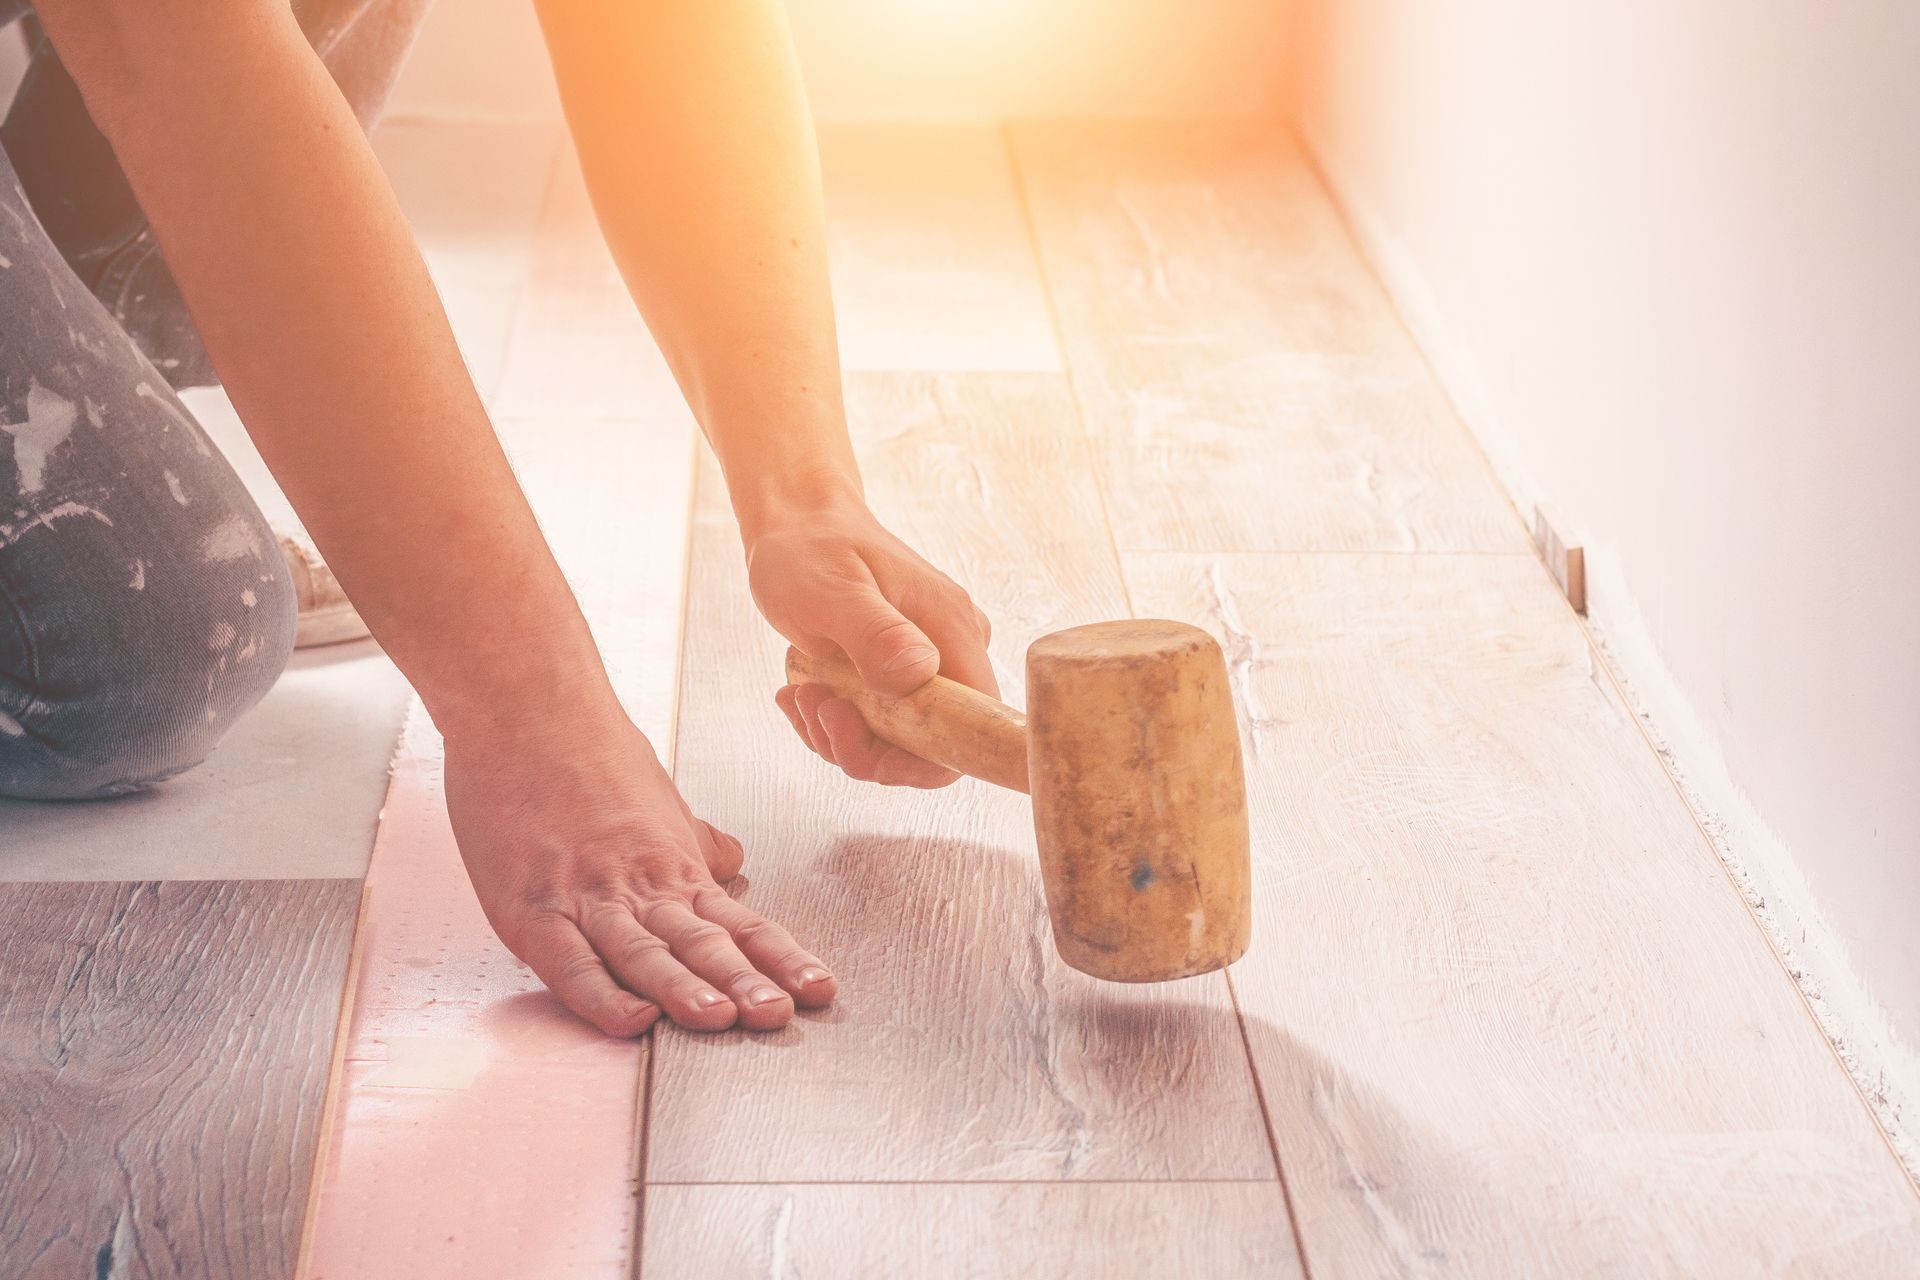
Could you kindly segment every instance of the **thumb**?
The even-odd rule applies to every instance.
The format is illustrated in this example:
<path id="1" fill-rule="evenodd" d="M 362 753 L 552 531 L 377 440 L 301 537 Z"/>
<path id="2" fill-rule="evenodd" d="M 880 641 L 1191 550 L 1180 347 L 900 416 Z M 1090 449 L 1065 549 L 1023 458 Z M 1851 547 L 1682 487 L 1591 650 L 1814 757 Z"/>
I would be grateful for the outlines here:
<path id="1" fill-rule="evenodd" d="M 867 587 L 839 608 L 835 626 L 829 630 L 829 637 L 845 652 L 869 687 L 889 696 L 900 696 L 913 691 L 939 672 L 940 654 L 926 634 L 896 609 L 875 587 Z"/>

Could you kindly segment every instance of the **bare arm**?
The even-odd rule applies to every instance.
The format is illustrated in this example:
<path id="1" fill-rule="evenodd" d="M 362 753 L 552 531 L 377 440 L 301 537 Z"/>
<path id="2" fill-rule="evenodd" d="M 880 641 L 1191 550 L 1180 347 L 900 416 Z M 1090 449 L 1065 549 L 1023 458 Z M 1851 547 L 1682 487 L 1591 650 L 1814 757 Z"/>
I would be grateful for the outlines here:
<path id="1" fill-rule="evenodd" d="M 794 1006 L 830 999 L 833 982 L 789 937 L 728 898 L 714 883 L 740 866 L 739 844 L 693 817 L 614 697 L 584 621 L 539 533 L 470 383 L 418 252 L 354 117 L 283 5 L 240 0 L 42 0 L 38 10 L 146 210 L 207 347 L 251 435 L 371 629 L 415 685 L 447 739 L 449 809 L 472 880 L 494 928 L 578 1012 L 611 1033 L 634 1034 L 665 1010 L 690 1027 L 779 1026 Z"/>
<path id="2" fill-rule="evenodd" d="M 774 0 L 538 0 L 541 17 L 570 124 L 601 223 L 628 285 L 722 463 L 746 547 L 755 597 L 771 622 L 799 647 L 820 656 L 844 649 L 874 686 L 905 693 L 939 671 L 992 692 L 995 680 L 985 652 L 987 622 L 962 590 L 883 529 L 867 510 L 846 428 L 827 262 L 820 181 L 811 120 L 782 6 Z M 858 777 L 933 786 L 956 776 L 875 741 L 851 704 L 811 687 L 780 690 L 779 700 L 805 741 Z"/>

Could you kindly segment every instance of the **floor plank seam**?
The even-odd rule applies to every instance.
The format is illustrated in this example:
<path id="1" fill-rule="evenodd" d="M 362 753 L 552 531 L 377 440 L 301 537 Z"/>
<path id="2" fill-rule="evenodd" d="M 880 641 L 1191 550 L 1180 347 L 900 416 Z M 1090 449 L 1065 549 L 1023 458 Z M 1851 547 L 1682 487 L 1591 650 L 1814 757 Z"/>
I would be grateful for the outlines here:
<path id="1" fill-rule="evenodd" d="M 562 180 L 568 151 L 571 145 L 563 130 L 554 136 L 545 172 L 541 179 L 540 209 L 529 246 L 525 269 L 514 283 L 505 317 L 505 335 L 500 356 L 481 398 L 484 407 L 491 420 L 504 387 L 514 341 L 533 285 L 538 257 L 543 247 L 541 240 L 542 224 L 548 203 L 557 184 Z"/>
<path id="2" fill-rule="evenodd" d="M 1078 434 L 1092 472 L 1092 488 L 1099 505 L 1106 541 L 1129 618 L 1137 616 L 1107 492 L 1107 479 L 1098 462 L 1098 444 L 1089 429 L 1085 407 L 1055 296 L 1055 287 L 1048 273 L 1027 181 L 1013 141 L 1011 124 L 1002 124 L 998 130 L 1000 147 L 1008 168 L 1059 361 Z"/>
<path id="3" fill-rule="evenodd" d="M 688 473 L 686 512 L 683 539 L 683 567 L 678 605 L 678 635 L 674 650 L 673 693 L 666 738 L 666 770 L 673 777 L 679 755 L 681 730 L 688 614 L 691 600 L 702 444 L 696 440 Z M 661 1043 L 656 1028 L 648 1034 L 647 1058 L 641 1074 L 639 1095 L 636 1099 L 636 1199 L 631 1266 L 632 1280 L 642 1280 L 646 1247 L 645 1224 L 647 1209 L 646 1188 L 651 1184 L 647 1178 L 655 1068 Z"/>
<path id="4" fill-rule="evenodd" d="M 644 1274 L 645 1234 L 647 1207 L 647 1186 L 646 1173 L 654 1067 L 659 1042 L 656 1035 L 649 1031 L 645 1063 L 641 1072 L 639 1093 L 636 1099 L 634 1195 L 635 1205 L 633 1220 L 630 1271 L 633 1280 L 642 1280 Z"/>
<path id="5" fill-rule="evenodd" d="M 340 1100 L 343 1074 L 349 1061 L 350 1031 L 356 1009 L 367 935 L 363 926 L 367 919 L 370 894 L 363 875 L 360 898 L 354 917 L 347 967 L 343 980 L 330 1057 L 331 1061 L 322 1100 L 319 1132 L 312 1157 L 308 1193 L 303 1211 L 300 1238 L 293 1274 L 296 1280 L 303 1280 L 309 1274 L 310 1258 L 324 1176 L 340 1117 Z"/>
<path id="6" fill-rule="evenodd" d="M 695 533 L 697 518 L 702 442 L 697 438 L 692 449 L 686 483 L 685 519 L 683 523 L 681 587 L 677 603 L 678 633 L 674 649 L 674 666 L 670 679 L 673 693 L 666 730 L 666 759 L 662 762 L 671 776 L 675 768 L 679 753 L 681 713 L 684 702 L 684 679 L 687 623 L 692 591 Z"/>
<path id="7" fill-rule="evenodd" d="M 1274 1162 L 1275 1181 L 1278 1185 L 1301 1270 L 1303 1280 L 1312 1280 L 1312 1273 L 1299 1224 L 1299 1220 L 1281 1156 L 1280 1147 L 1263 1083 L 1254 1056 L 1245 1017 L 1230 969 L 1223 976 L 1234 1011 L 1262 1124 Z"/>

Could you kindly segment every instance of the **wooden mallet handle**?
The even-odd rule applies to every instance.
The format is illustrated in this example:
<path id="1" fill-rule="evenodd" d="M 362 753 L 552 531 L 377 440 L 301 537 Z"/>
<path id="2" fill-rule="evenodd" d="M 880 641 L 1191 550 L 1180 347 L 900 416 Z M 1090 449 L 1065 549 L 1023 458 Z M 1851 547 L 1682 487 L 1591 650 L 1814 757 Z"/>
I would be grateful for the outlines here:
<path id="1" fill-rule="evenodd" d="M 855 705 L 877 736 L 916 755 L 968 775 L 1022 793 L 1028 793 L 1027 724 L 1025 715 L 977 690 L 937 675 L 911 693 L 897 699 L 871 691 L 850 661 L 842 656 L 818 660 L 790 647 L 785 662 L 789 682 L 824 686 Z"/>

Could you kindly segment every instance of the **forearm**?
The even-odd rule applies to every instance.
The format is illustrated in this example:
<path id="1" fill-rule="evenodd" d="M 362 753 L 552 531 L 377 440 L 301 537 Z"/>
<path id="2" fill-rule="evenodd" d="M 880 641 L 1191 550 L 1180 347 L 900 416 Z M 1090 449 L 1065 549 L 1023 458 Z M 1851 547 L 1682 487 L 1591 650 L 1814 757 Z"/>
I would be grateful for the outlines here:
<path id="1" fill-rule="evenodd" d="M 557 685 L 593 699 L 604 680 L 583 622 L 496 442 L 411 236 L 354 118 L 284 6 L 188 4 L 166 14 L 123 7 L 107 18 L 84 6 L 45 2 L 40 12 L 129 176 L 235 406 L 269 465 L 366 621 L 442 723 L 509 713 L 517 702 Z"/>
<path id="2" fill-rule="evenodd" d="M 825 247 L 824 219 L 812 126 L 783 12 L 774 0 L 540 0 L 540 12 L 565 107 L 600 222 L 629 288 L 720 460 L 745 530 L 785 507 L 860 496 L 858 473 L 846 434 Z"/>

